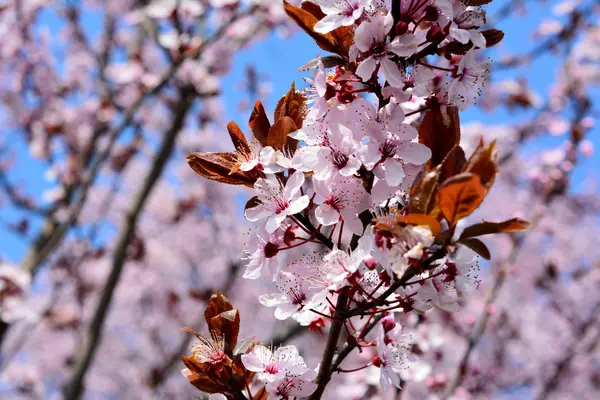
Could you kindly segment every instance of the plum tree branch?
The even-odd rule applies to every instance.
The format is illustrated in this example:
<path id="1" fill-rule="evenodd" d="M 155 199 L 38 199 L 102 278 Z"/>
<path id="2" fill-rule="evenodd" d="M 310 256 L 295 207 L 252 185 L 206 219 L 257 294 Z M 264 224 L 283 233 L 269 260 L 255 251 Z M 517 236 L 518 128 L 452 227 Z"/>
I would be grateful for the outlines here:
<path id="1" fill-rule="evenodd" d="M 74 400 L 79 398 L 84 389 L 84 379 L 91 363 L 100 340 L 104 323 L 108 314 L 111 301 L 121 275 L 127 256 L 127 251 L 136 229 L 138 219 L 156 183 L 160 177 L 175 146 L 176 139 L 183 126 L 185 119 L 194 99 L 194 91 L 189 89 L 180 89 L 180 101 L 176 107 L 172 124 L 168 131 L 163 135 L 163 139 L 159 149 L 155 156 L 150 170 L 132 203 L 131 209 L 126 213 L 125 224 L 119 235 L 112 260 L 112 267 L 96 309 L 86 337 L 79 347 L 75 359 L 75 363 L 63 392 L 64 400 Z"/>

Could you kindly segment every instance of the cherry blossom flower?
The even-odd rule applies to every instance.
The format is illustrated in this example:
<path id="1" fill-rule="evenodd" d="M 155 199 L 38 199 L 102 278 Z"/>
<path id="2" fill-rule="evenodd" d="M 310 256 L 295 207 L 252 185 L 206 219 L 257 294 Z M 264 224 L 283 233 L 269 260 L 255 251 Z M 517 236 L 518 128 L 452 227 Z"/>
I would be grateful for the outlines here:
<path id="1" fill-rule="evenodd" d="M 224 338 L 211 332 L 211 337 L 209 338 L 198 335 L 196 335 L 198 342 L 191 348 L 192 354 L 197 361 L 203 364 L 206 363 L 217 367 L 228 359 L 225 350 L 225 343 Z"/>
<path id="2" fill-rule="evenodd" d="M 292 162 L 292 166 L 303 171 L 310 170 L 315 172 L 317 179 L 327 179 L 336 174 L 348 177 L 354 175 L 359 168 L 361 164 L 356 155 L 357 149 L 361 146 L 355 139 L 350 129 L 340 124 L 333 124 L 322 138 L 321 146 L 309 146 L 300 148 L 296 153 Z"/>
<path id="3" fill-rule="evenodd" d="M 286 400 L 293 397 L 298 398 L 306 397 L 313 393 L 316 389 L 317 385 L 309 381 L 316 377 L 316 373 L 312 374 L 310 370 L 309 372 L 300 377 L 292 376 L 285 376 L 282 380 L 271 382 L 266 385 L 266 388 L 269 393 L 269 400 Z"/>
<path id="4" fill-rule="evenodd" d="M 274 314 L 276 319 L 284 320 L 292 316 L 297 312 L 301 311 L 306 307 L 310 308 L 310 304 L 318 304 L 322 298 L 314 294 L 309 292 L 309 281 L 296 273 L 281 271 L 275 275 L 275 282 L 279 293 L 275 293 L 267 295 L 261 295 L 259 298 L 260 303 L 267 307 L 277 307 Z"/>
<path id="5" fill-rule="evenodd" d="M 387 391 L 393 386 L 401 390 L 399 374 L 408 367 L 408 363 L 412 361 L 408 353 L 410 347 L 409 336 L 398 333 L 402 330 L 401 325 L 397 324 L 393 334 L 386 341 L 386 336 L 383 325 L 379 325 L 377 340 L 377 355 L 374 360 L 373 364 L 380 368 L 381 373 L 379 382 L 382 390 Z"/>
<path id="6" fill-rule="evenodd" d="M 357 59 L 357 52 L 361 53 L 363 59 L 359 63 L 355 74 L 367 82 L 370 79 L 378 64 L 380 65 L 384 80 L 394 87 L 402 87 L 402 74 L 396 63 L 389 58 L 394 55 L 405 57 L 412 55 L 416 51 L 418 44 L 423 40 L 415 35 L 409 34 L 398 36 L 391 42 L 387 44 L 387 36 L 393 24 L 393 16 L 389 14 L 385 16 L 375 16 L 372 21 L 363 22 L 357 29 L 355 36 L 355 42 L 351 51 L 353 58 Z"/>
<path id="7" fill-rule="evenodd" d="M 470 41 L 477 47 L 482 48 L 486 48 L 486 40 L 482 33 L 476 29 L 485 24 L 485 17 L 483 12 L 479 9 L 475 7 L 469 7 L 460 1 L 454 1 L 452 4 L 452 19 L 448 37 L 456 40 L 461 43 L 465 44 Z"/>
<path id="8" fill-rule="evenodd" d="M 448 98 L 451 103 L 463 110 L 470 104 L 474 104 L 481 94 L 489 71 L 487 61 L 476 61 L 476 51 L 469 51 L 459 63 L 455 78 L 447 83 L 447 88 Z"/>
<path id="9" fill-rule="evenodd" d="M 281 182 L 275 177 L 270 175 L 265 179 L 259 178 L 254 186 L 261 204 L 253 208 L 250 208 L 245 211 L 246 218 L 250 221 L 256 221 L 267 218 L 265 228 L 268 233 L 273 233 L 281 224 L 287 216 L 295 214 L 305 209 L 309 205 L 310 199 L 305 195 L 298 197 L 297 196 L 305 180 L 303 172 L 297 171 L 290 176 L 284 188 Z"/>
<path id="10" fill-rule="evenodd" d="M 352 232 L 356 234 L 361 235 L 363 231 L 363 224 L 357 216 L 368 207 L 369 196 L 362 185 L 361 181 L 353 177 L 344 177 L 338 175 L 327 181 L 314 180 L 314 187 L 316 194 L 323 199 L 323 203 L 318 206 L 315 211 L 315 215 L 320 224 L 325 226 L 332 225 L 338 222 L 341 216 L 345 226 Z"/>
<path id="11" fill-rule="evenodd" d="M 371 2 L 371 0 L 310 0 L 315 4 L 319 5 L 321 9 L 326 15 L 315 25 L 314 30 L 319 33 L 325 34 L 334 30 L 342 26 L 351 26 L 361 17 L 365 9 Z"/>
<path id="12" fill-rule="evenodd" d="M 425 163 L 431 156 L 431 151 L 427 146 L 414 141 L 417 137 L 417 130 L 404 122 L 404 110 L 396 103 L 390 102 L 387 106 L 380 109 L 376 118 L 368 126 L 366 134 L 371 137 L 360 156 L 364 164 L 372 168 L 377 164 L 383 164 L 385 171 L 385 177 L 388 184 L 394 187 L 400 185 L 405 175 L 402 167 L 403 161 L 418 165 Z"/>
<path id="13" fill-rule="evenodd" d="M 283 235 L 282 229 L 280 228 L 272 234 L 268 234 L 264 229 L 259 229 L 257 233 L 253 233 L 245 251 L 249 262 L 246 267 L 243 277 L 247 279 L 257 279 L 266 272 L 270 273 L 272 267 L 275 266 L 277 271 L 279 266 L 279 259 L 276 257 L 279 251 L 279 248 L 284 246 Z"/>
<path id="14" fill-rule="evenodd" d="M 307 101 L 311 106 L 306 118 L 306 122 L 315 121 L 321 119 L 327 113 L 329 106 L 328 101 L 335 93 L 332 86 L 328 82 L 328 76 L 320 57 L 317 60 L 317 64 L 318 68 L 313 79 L 304 78 L 309 85 L 309 86 L 306 90 L 308 101 Z"/>
<path id="15" fill-rule="evenodd" d="M 285 346 L 277 348 L 274 352 L 264 346 L 261 345 L 254 347 L 251 353 L 242 355 L 241 360 L 245 367 L 249 370 L 258 374 L 258 379 L 268 382 L 277 382 L 283 380 L 288 375 L 300 376 L 309 371 L 309 369 L 295 346 Z"/>

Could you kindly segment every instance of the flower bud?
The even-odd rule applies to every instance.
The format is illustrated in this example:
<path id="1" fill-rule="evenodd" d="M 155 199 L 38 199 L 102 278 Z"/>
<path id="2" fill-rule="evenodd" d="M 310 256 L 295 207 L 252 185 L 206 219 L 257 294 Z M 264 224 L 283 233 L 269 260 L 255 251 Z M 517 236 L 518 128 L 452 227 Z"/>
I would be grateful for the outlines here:
<path id="1" fill-rule="evenodd" d="M 426 39 L 431 42 L 440 42 L 447 36 L 439 25 L 433 25 L 429 30 L 426 35 Z"/>
<path id="2" fill-rule="evenodd" d="M 406 34 L 408 31 L 409 25 L 408 23 L 403 21 L 399 21 L 396 25 L 395 28 L 395 32 L 398 36 Z"/>
<path id="3" fill-rule="evenodd" d="M 264 247 L 264 253 L 266 258 L 270 258 L 274 257 L 278 254 L 279 250 L 278 246 L 274 243 L 268 242 Z"/>
<path id="4" fill-rule="evenodd" d="M 384 318 L 383 318 L 381 322 L 385 333 L 387 333 L 391 331 L 395 328 L 396 324 L 396 323 L 393 316 L 388 316 Z"/>

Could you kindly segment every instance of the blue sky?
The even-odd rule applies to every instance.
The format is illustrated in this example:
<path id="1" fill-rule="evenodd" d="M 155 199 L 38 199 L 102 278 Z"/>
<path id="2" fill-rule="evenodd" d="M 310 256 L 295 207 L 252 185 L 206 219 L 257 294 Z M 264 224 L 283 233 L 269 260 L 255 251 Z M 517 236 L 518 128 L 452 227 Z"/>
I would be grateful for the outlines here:
<path id="1" fill-rule="evenodd" d="M 236 56 L 231 73 L 223 82 L 223 97 L 228 118 L 233 119 L 244 129 L 247 122 L 250 110 L 239 112 L 239 101 L 248 100 L 247 93 L 240 90 L 240 82 L 244 81 L 246 67 L 251 64 L 260 75 L 266 75 L 272 88 L 272 93 L 266 100 L 267 109 L 272 110 L 278 98 L 287 91 L 292 80 L 296 81 L 297 87 L 303 87 L 302 77 L 307 74 L 298 72 L 298 68 L 318 54 L 324 54 L 307 35 L 299 31 L 291 38 L 284 40 L 275 35 L 241 52 Z M 528 15 L 503 21 L 495 27 L 505 31 L 506 36 L 495 52 L 506 53 L 509 49 L 515 53 L 522 53 L 535 46 L 538 42 L 531 37 L 532 30 L 544 19 L 558 18 L 552 14 L 552 8 L 547 5 L 530 5 Z M 530 65 L 518 70 L 494 75 L 495 79 L 508 77 L 517 78 L 523 76 L 527 78 L 530 86 L 541 94 L 545 93 L 556 72 L 556 62 L 552 57 L 543 56 Z M 19 148 L 19 156 L 16 171 L 11 177 L 13 182 L 27 182 L 28 192 L 37 195 L 52 185 L 43 179 L 44 165 L 28 162 L 27 149 L 23 143 Z M 499 124 L 526 118 L 528 114 L 508 113 L 502 110 L 491 113 L 484 113 L 472 107 L 461 115 L 462 122 L 468 122 L 478 120 L 488 123 Z M 16 263 L 21 259 L 27 247 L 27 243 L 13 234 L 0 229 L 0 257 Z M 576 188 L 599 167 L 598 161 L 594 158 L 584 159 L 574 177 Z M 100 29 L 101 17 L 97 15 L 85 15 L 84 24 L 91 34 Z M 562 138 L 546 138 L 528 147 L 529 152 L 539 150 L 540 146 L 546 147 L 555 146 L 566 139 Z M 1 224 L 18 221 L 18 214 L 11 211 L 3 211 L 0 220 Z M 54 30 L 57 25 L 54 15 L 45 15 L 41 21 L 45 29 Z M 487 7 L 488 16 L 493 16 L 495 11 L 506 2 L 497 0 Z M 589 137 L 596 147 L 600 146 L 598 135 L 599 128 L 594 128 Z M 3 130 L 2 136 L 18 138 L 13 132 Z M 594 98 L 599 99 L 599 92 L 595 89 Z"/>

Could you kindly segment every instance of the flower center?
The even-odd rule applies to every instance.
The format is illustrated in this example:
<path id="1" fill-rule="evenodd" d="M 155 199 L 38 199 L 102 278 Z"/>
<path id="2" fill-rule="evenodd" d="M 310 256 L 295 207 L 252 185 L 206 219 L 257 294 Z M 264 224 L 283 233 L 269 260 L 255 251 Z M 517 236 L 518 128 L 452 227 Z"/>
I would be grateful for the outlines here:
<path id="1" fill-rule="evenodd" d="M 341 152 L 336 150 L 332 150 L 331 157 L 331 161 L 334 166 L 338 169 L 342 169 L 348 164 L 349 158 L 347 155 Z"/>
<path id="2" fill-rule="evenodd" d="M 340 197 L 331 195 L 331 197 L 324 201 L 324 203 L 329 205 L 337 211 L 344 208 L 344 204 L 342 199 Z"/>
<path id="3" fill-rule="evenodd" d="M 394 141 L 388 139 L 381 145 L 380 150 L 382 157 L 385 159 L 393 157 L 396 153 L 398 148 L 398 144 Z"/>
<path id="4" fill-rule="evenodd" d="M 290 205 L 290 203 L 288 200 L 280 199 L 276 199 L 275 204 L 275 212 L 276 214 L 280 214 L 286 210 Z"/>
<path id="5" fill-rule="evenodd" d="M 269 363 L 265 368 L 265 373 L 274 375 L 278 373 L 279 371 L 279 366 L 275 363 Z"/>

